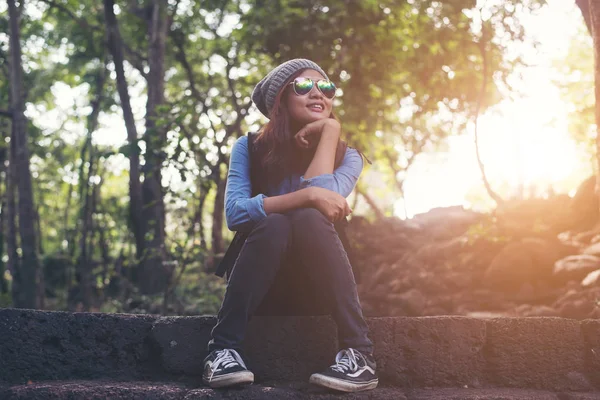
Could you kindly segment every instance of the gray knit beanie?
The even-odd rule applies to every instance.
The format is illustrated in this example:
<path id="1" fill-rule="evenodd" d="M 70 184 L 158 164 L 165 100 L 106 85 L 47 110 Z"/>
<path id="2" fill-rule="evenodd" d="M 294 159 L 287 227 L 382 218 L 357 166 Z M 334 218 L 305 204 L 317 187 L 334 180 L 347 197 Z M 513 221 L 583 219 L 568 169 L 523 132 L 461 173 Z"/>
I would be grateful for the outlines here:
<path id="1" fill-rule="evenodd" d="M 322 74 L 325 78 L 329 79 L 324 71 L 315 62 L 305 59 L 292 59 L 277 66 L 262 79 L 255 87 L 252 94 L 252 100 L 263 115 L 269 118 L 277 95 L 280 90 L 287 79 L 295 73 L 304 69 L 313 69 Z"/>

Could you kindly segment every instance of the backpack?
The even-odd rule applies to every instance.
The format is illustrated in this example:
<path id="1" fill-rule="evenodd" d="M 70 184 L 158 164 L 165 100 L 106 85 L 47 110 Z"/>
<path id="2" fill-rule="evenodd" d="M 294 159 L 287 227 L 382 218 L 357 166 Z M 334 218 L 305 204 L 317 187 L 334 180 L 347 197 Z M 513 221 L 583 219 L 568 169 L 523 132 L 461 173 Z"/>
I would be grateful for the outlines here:
<path id="1" fill-rule="evenodd" d="M 248 231 L 237 231 L 233 239 L 225 253 L 223 258 L 215 270 L 215 276 L 224 277 L 226 273 L 228 281 L 233 267 L 250 232 Z M 265 178 L 260 161 L 253 150 L 254 141 L 256 133 L 248 132 L 248 147 L 250 163 L 250 170 L 252 193 L 251 197 L 258 195 L 261 188 L 265 186 Z M 353 270 L 355 281 L 360 283 L 360 272 L 354 265 L 354 255 L 352 251 L 346 231 L 349 221 L 345 218 L 333 224 L 347 255 Z M 359 150 L 359 154 L 367 159 L 370 164 L 372 163 Z"/>

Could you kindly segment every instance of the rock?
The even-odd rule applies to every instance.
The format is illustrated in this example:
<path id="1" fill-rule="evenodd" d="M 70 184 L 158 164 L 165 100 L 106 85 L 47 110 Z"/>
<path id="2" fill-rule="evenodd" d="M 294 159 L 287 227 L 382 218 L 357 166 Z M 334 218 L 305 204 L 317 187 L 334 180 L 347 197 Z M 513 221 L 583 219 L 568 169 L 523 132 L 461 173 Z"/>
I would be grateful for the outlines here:
<path id="1" fill-rule="evenodd" d="M 583 289 L 583 291 L 579 285 L 578 289 L 570 289 L 556 300 L 552 306 L 554 308 L 559 312 L 560 316 L 567 318 L 584 319 L 591 318 L 593 314 L 598 308 L 598 300 L 600 297 L 600 287 L 597 286 Z"/>
<path id="2" fill-rule="evenodd" d="M 598 219 L 598 197 L 595 192 L 596 178 L 593 174 L 580 184 L 572 200 L 569 208 L 573 224 L 577 227 L 580 232 L 592 228 Z"/>
<path id="3" fill-rule="evenodd" d="M 468 238 L 464 236 L 459 236 L 451 239 L 437 242 L 438 241 L 422 246 L 417 252 L 418 256 L 423 260 L 429 261 L 433 261 L 437 259 L 446 259 L 460 252 L 467 243 Z"/>
<path id="4" fill-rule="evenodd" d="M 532 238 L 525 238 L 521 241 L 527 248 L 531 255 L 535 265 L 538 267 L 538 272 L 540 272 L 547 276 L 551 273 L 554 263 L 560 259 L 570 255 L 576 254 L 580 251 L 577 247 L 566 245 L 562 243 L 556 238 L 543 239 L 531 237 Z"/>
<path id="5" fill-rule="evenodd" d="M 567 375 L 567 379 L 576 387 L 581 388 L 587 391 L 593 391 L 594 389 L 593 385 L 591 384 L 585 375 L 580 372 L 574 371 L 570 371 Z"/>
<path id="6" fill-rule="evenodd" d="M 585 254 L 596 256 L 600 256 L 600 242 L 598 242 L 591 245 L 584 249 L 582 253 Z"/>
<path id="7" fill-rule="evenodd" d="M 517 294 L 517 298 L 522 299 L 531 299 L 535 297 L 535 290 L 533 286 L 530 282 L 525 282 L 520 288 Z"/>
<path id="8" fill-rule="evenodd" d="M 148 315 L 134 315 L 52 312 L 10 309 L 0 309 L 0 335 L 2 342 L 0 349 L 0 380 L 19 382 L 66 379 L 89 379 L 101 375 L 108 378 L 137 379 L 152 376 L 156 367 L 156 353 L 151 342 L 139 339 L 148 336 L 156 317 Z"/>
<path id="9" fill-rule="evenodd" d="M 574 226 L 569 209 L 572 199 L 566 194 L 554 195 L 547 198 L 534 197 L 525 199 L 514 199 L 505 201 L 503 205 L 495 210 L 495 215 L 499 225 L 502 225 L 503 230 L 506 234 L 517 237 L 525 237 L 533 232 L 538 236 L 549 234 L 548 237 L 552 237 L 559 233 L 569 229 Z"/>
<path id="10" fill-rule="evenodd" d="M 494 312 L 487 312 L 475 311 L 473 312 L 468 312 L 465 314 L 467 317 L 476 318 L 480 318 L 484 319 L 489 318 L 501 318 L 506 317 L 506 313 Z"/>
<path id="11" fill-rule="evenodd" d="M 514 314 L 517 316 L 528 317 L 555 317 L 559 315 L 559 312 L 553 308 L 548 306 L 542 306 L 526 304 L 518 305 L 514 310 Z"/>
<path id="12" fill-rule="evenodd" d="M 524 283 L 548 279 L 552 273 L 552 266 L 555 261 L 560 258 L 560 251 L 557 249 L 556 244 L 546 240 L 535 238 L 526 238 L 518 242 L 511 243 L 504 247 L 493 260 L 485 274 L 483 282 L 485 286 L 511 292 L 518 291 Z"/>
<path id="13" fill-rule="evenodd" d="M 514 313 L 517 315 L 522 316 L 526 314 L 531 311 L 532 306 L 529 304 L 521 304 L 515 308 Z"/>
<path id="14" fill-rule="evenodd" d="M 555 308 L 557 308 L 563 304 L 563 303 L 568 302 L 574 300 L 580 296 L 580 292 L 575 289 L 570 289 L 567 291 L 561 296 L 556 300 L 552 306 Z"/>
<path id="15" fill-rule="evenodd" d="M 599 308 L 597 304 L 592 311 L 586 318 L 593 319 L 600 319 L 600 306 Z"/>
<path id="16" fill-rule="evenodd" d="M 523 282 L 530 280 L 533 267 L 533 262 L 530 256 L 521 243 L 512 243 L 505 246 L 494 259 L 484 275 L 483 282 L 484 286 L 494 289 L 499 289 L 505 291 L 515 291 L 519 289 Z"/>
<path id="17" fill-rule="evenodd" d="M 424 310 L 422 314 L 424 316 L 446 315 L 448 314 L 447 310 L 442 307 L 438 306 L 432 306 L 434 307 L 429 307 Z"/>
<path id="18" fill-rule="evenodd" d="M 584 241 L 577 238 L 582 226 L 572 218 L 571 211 L 583 217 L 576 205 L 585 198 L 597 203 L 597 199 L 589 197 L 593 177 L 582 185 L 577 201 L 566 195 L 552 195 L 548 198 L 533 198 L 522 200 L 510 200 L 490 214 L 475 213 L 460 207 L 437 208 L 409 219 L 385 218 L 371 222 L 361 217 L 352 218 L 349 228 L 350 241 L 356 244 L 355 259 L 363 280 L 357 288 L 366 316 L 465 314 L 471 312 L 494 312 L 510 314 L 521 304 L 531 305 L 517 312 L 521 315 L 566 315 L 570 318 L 580 318 L 591 309 L 586 305 L 595 303 L 587 292 L 580 298 L 565 299 L 564 294 L 572 290 L 583 292 L 600 287 L 600 272 L 591 273 L 600 269 L 600 243 L 589 245 L 592 235 Z"/>
<path id="19" fill-rule="evenodd" d="M 558 310 L 560 316 L 566 318 L 585 319 L 594 309 L 594 304 L 586 299 L 578 299 L 573 301 L 564 303 Z"/>
<path id="20" fill-rule="evenodd" d="M 407 315 L 412 316 L 418 316 L 422 315 L 426 304 L 426 300 L 422 293 L 417 289 L 412 289 L 408 291 L 399 295 L 394 295 L 395 302 L 401 306 L 402 308 L 406 310 Z"/>
<path id="21" fill-rule="evenodd" d="M 559 312 L 551 307 L 547 306 L 533 306 L 530 310 L 523 314 L 523 316 L 530 317 L 554 317 L 559 315 Z"/>
<path id="22" fill-rule="evenodd" d="M 596 285 L 598 285 L 600 276 L 600 269 L 597 270 L 592 272 L 587 275 L 583 280 L 581 284 L 582 286 L 586 287 Z"/>
<path id="23" fill-rule="evenodd" d="M 413 217 L 413 221 L 415 221 L 422 227 L 428 231 L 430 237 L 439 240 L 454 238 L 465 233 L 470 226 L 480 221 L 485 216 L 483 214 L 469 210 L 465 210 L 462 206 L 452 206 L 450 207 L 441 207 L 432 209 L 426 213 L 418 214 Z"/>
<path id="24" fill-rule="evenodd" d="M 571 280 L 579 281 L 586 277 L 590 273 L 600 268 L 600 257 L 587 254 L 580 254 L 566 257 L 556 262 L 554 266 L 554 271 L 553 273 L 556 279 L 561 282 L 565 282 Z"/>

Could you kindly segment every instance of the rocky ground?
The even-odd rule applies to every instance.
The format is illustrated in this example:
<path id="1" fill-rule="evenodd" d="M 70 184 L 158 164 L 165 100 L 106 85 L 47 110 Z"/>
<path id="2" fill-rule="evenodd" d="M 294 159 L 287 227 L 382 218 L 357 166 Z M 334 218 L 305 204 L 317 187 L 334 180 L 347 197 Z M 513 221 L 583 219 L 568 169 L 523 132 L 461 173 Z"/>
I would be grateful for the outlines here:
<path id="1" fill-rule="evenodd" d="M 392 218 L 371 222 L 359 217 L 352 218 L 349 234 L 354 246 L 354 262 L 362 272 L 358 290 L 367 316 L 423 316 L 427 315 L 510 316 L 558 316 L 577 319 L 600 318 L 600 230 L 594 230 L 598 217 L 598 202 L 594 192 L 594 179 L 590 178 L 581 184 L 574 198 L 564 195 L 552 196 L 547 199 L 512 201 L 500 206 L 491 214 L 482 214 L 456 207 L 436 209 L 408 220 Z"/>

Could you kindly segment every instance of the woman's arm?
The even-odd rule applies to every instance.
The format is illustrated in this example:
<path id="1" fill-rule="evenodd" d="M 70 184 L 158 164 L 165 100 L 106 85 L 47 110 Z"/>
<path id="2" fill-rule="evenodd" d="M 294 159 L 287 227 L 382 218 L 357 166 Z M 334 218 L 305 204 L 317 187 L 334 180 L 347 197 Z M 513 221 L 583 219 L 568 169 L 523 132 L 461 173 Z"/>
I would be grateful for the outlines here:
<path id="1" fill-rule="evenodd" d="M 312 188 L 306 188 L 282 195 L 267 197 L 264 200 L 264 209 L 266 214 L 275 213 L 283 213 L 297 208 L 310 207 L 313 201 L 312 194 Z"/>
<path id="2" fill-rule="evenodd" d="M 267 216 L 263 207 L 264 194 L 259 194 L 251 198 L 252 190 L 250 172 L 250 163 L 248 151 L 248 143 L 247 136 L 241 136 L 234 144 L 231 153 L 225 195 L 225 215 L 228 228 L 232 231 L 245 230 L 250 229 L 254 224 Z"/>
<path id="3" fill-rule="evenodd" d="M 331 173 L 327 173 L 308 178 L 301 175 L 299 189 L 313 187 L 327 189 L 337 193 L 345 198 L 348 197 L 356 185 L 364 167 L 363 158 L 356 149 L 348 147 L 341 164 Z"/>
<path id="4" fill-rule="evenodd" d="M 282 213 L 296 208 L 311 207 L 317 194 L 314 188 L 307 188 L 283 195 L 268 197 L 261 193 L 251 198 L 252 191 L 247 136 L 242 136 L 234 143 L 231 154 L 225 197 L 225 215 L 228 228 L 233 231 L 251 229 L 254 224 L 262 220 L 270 213 Z"/>
<path id="5" fill-rule="evenodd" d="M 352 212 L 345 198 L 333 191 L 318 187 L 308 187 L 294 192 L 278 196 L 270 197 L 264 199 L 264 208 L 267 214 L 272 213 L 283 213 L 298 208 L 314 208 L 318 210 L 332 222 L 334 222 L 346 216 Z"/>
<path id="6" fill-rule="evenodd" d="M 347 176 L 350 170 L 354 170 L 351 165 L 344 165 L 348 156 L 334 174 L 326 174 L 317 176 L 314 180 L 304 180 L 304 186 L 297 191 L 277 196 L 267 197 L 263 193 L 251 198 L 250 163 L 248 153 L 247 136 L 238 138 L 232 149 L 225 196 L 225 213 L 227 225 L 230 230 L 234 231 L 251 229 L 254 224 L 267 217 L 269 213 L 283 213 L 297 208 L 312 207 L 316 208 L 328 215 L 333 214 L 345 204 L 345 198 L 336 198 L 337 194 L 327 193 L 326 189 L 341 194 L 345 197 L 349 194 L 362 168 L 362 163 L 358 172 L 351 172 L 357 177 Z M 332 146 L 331 154 L 332 164 L 331 169 L 333 169 L 333 159 L 337 145 L 337 138 L 330 143 L 322 137 L 319 143 L 323 142 L 321 154 L 326 154 L 328 146 Z"/>
<path id="7" fill-rule="evenodd" d="M 304 179 L 309 179 L 316 176 L 324 174 L 329 174 L 333 173 L 336 151 L 341 129 L 339 122 L 333 119 L 328 119 L 323 126 L 318 145 L 312 160 L 307 170 L 304 175 Z"/>

